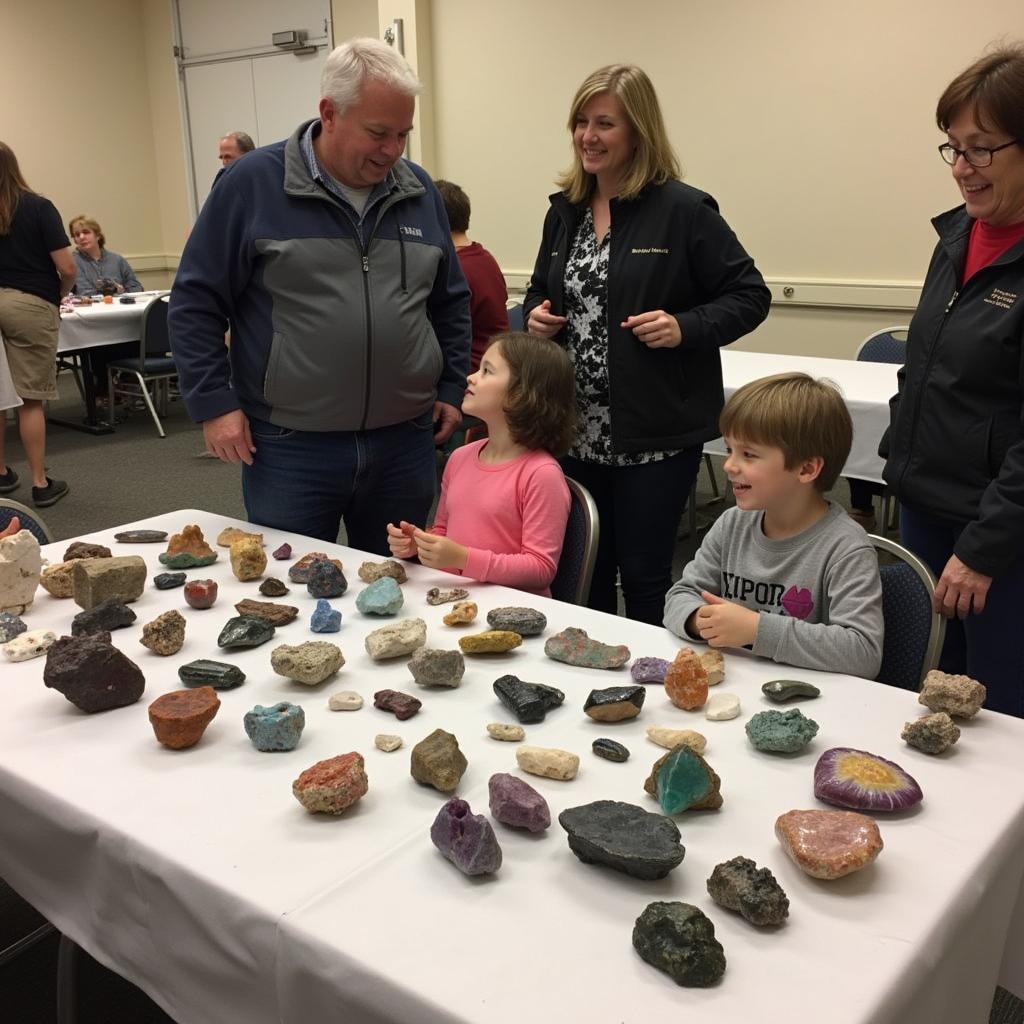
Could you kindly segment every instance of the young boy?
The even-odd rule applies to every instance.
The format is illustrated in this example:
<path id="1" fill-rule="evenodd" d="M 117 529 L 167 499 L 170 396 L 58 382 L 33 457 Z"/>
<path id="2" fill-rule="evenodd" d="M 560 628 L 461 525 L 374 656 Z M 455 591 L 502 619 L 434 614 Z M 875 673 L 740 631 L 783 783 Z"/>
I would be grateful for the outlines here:
<path id="1" fill-rule="evenodd" d="M 852 422 L 841 395 L 831 382 L 817 381 L 803 373 L 787 373 L 754 381 L 739 389 L 726 404 L 719 422 L 729 453 L 724 466 L 737 502 L 714 523 L 697 553 L 666 597 L 664 624 L 677 635 L 715 647 L 752 647 L 753 653 L 799 668 L 818 669 L 874 678 L 880 669 L 883 637 L 881 586 L 876 553 L 863 529 L 823 495 L 834 485 L 852 446 Z"/>

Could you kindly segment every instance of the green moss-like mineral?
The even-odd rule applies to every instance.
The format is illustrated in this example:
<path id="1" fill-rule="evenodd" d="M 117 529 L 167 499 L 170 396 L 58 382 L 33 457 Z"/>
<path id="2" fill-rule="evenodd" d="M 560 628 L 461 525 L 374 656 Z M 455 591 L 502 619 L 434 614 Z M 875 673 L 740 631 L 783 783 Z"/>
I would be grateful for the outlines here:
<path id="1" fill-rule="evenodd" d="M 646 962 L 668 974 L 679 986 L 706 987 L 716 983 L 724 974 L 726 963 L 723 946 L 715 939 L 713 923 L 695 906 L 680 902 L 653 902 L 647 906 L 635 923 L 632 938 L 634 948 Z"/>
<path id="2" fill-rule="evenodd" d="M 817 722 L 803 715 L 799 709 L 793 708 L 785 711 L 768 710 L 754 715 L 746 723 L 745 730 L 751 743 L 756 749 L 767 752 L 795 753 L 806 747 L 818 732 L 819 727 Z"/>

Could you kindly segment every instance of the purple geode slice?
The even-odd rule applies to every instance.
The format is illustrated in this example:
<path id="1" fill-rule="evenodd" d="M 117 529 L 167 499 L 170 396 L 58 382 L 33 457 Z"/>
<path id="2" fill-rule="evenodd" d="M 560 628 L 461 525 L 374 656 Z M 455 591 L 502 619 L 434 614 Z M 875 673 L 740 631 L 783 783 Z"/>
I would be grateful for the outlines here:
<path id="1" fill-rule="evenodd" d="M 540 832 L 549 827 L 551 823 L 550 810 L 545 798 L 531 786 L 515 776 L 505 773 L 494 773 L 489 780 L 489 806 L 492 816 L 498 821 L 515 828 L 524 828 L 531 832 Z"/>
<path id="2" fill-rule="evenodd" d="M 432 824 L 430 832 L 431 839 L 437 849 L 461 871 L 468 875 L 492 874 L 500 868 L 502 861 L 502 853 L 492 827 L 484 815 L 473 815 L 469 803 L 456 797 L 445 803 Z"/>
<path id="3" fill-rule="evenodd" d="M 634 660 L 630 669 L 633 680 L 639 684 L 652 684 L 663 685 L 666 672 L 670 664 L 668 660 L 656 657 L 641 657 Z"/>
<path id="4" fill-rule="evenodd" d="M 869 812 L 902 811 L 914 806 L 923 799 L 923 794 L 917 782 L 897 764 L 872 753 L 850 748 L 831 748 L 821 755 L 814 769 L 814 794 L 819 799 L 837 806 Z"/>

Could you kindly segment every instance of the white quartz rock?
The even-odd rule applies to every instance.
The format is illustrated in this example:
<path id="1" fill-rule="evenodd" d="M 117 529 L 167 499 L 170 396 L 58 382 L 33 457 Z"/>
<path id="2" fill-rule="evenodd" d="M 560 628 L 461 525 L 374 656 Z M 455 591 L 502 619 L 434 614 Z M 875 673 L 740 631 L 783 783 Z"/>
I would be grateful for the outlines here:
<path id="1" fill-rule="evenodd" d="M 39 542 L 28 530 L 22 529 L 18 533 L 0 540 L 0 610 L 20 615 L 31 607 L 39 582 L 42 565 L 42 558 Z"/>
<path id="2" fill-rule="evenodd" d="M 329 709 L 332 711 L 352 711 L 360 709 L 363 705 L 363 698 L 357 693 L 353 691 L 341 691 L 329 696 Z"/>
<path id="3" fill-rule="evenodd" d="M 4 655 L 10 660 L 16 662 L 29 660 L 45 654 L 47 650 L 57 639 L 57 635 L 52 630 L 38 629 L 25 632 L 4 644 L 2 648 Z"/>
<path id="4" fill-rule="evenodd" d="M 575 778 L 579 765 L 579 756 L 556 748 L 544 748 L 529 746 L 520 746 L 516 752 L 518 767 L 528 773 L 548 778 L 566 781 Z"/>
<path id="5" fill-rule="evenodd" d="M 424 646 L 426 642 L 426 622 L 419 618 L 407 618 L 389 624 L 373 631 L 364 639 L 365 649 L 373 660 L 383 660 L 410 654 L 417 649 Z"/>
<path id="6" fill-rule="evenodd" d="M 723 721 L 736 718 L 740 713 L 741 708 L 739 699 L 736 695 L 727 693 L 719 693 L 709 697 L 705 707 L 705 717 L 712 721 Z"/>
<path id="7" fill-rule="evenodd" d="M 512 742 L 517 742 L 522 741 L 525 737 L 525 731 L 522 726 L 502 723 L 489 723 L 486 728 L 489 735 L 496 740 Z"/>
<path id="8" fill-rule="evenodd" d="M 698 754 L 703 754 L 706 747 L 707 741 L 703 735 L 693 730 L 682 730 L 665 727 L 651 726 L 646 731 L 647 737 L 656 744 L 670 750 L 683 743 Z"/>
<path id="9" fill-rule="evenodd" d="M 375 737 L 375 746 L 379 749 L 385 752 L 391 752 L 400 748 L 403 743 L 402 737 L 390 734 L 377 734 Z"/>

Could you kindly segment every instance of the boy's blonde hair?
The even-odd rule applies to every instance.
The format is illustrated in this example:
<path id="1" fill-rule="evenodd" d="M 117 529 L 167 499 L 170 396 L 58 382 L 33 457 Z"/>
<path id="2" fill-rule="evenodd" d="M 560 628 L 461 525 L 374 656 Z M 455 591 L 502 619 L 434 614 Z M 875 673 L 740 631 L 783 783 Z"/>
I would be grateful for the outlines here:
<path id="1" fill-rule="evenodd" d="M 807 459 L 821 456 L 824 464 L 813 484 L 819 492 L 826 492 L 834 486 L 849 455 L 852 443 L 852 420 L 837 384 L 827 379 L 817 380 L 804 373 L 794 372 L 770 376 L 753 381 L 738 389 L 726 403 L 719 420 L 721 433 L 754 444 L 763 444 L 778 448 L 783 452 L 786 470 L 794 469 Z"/>

